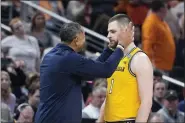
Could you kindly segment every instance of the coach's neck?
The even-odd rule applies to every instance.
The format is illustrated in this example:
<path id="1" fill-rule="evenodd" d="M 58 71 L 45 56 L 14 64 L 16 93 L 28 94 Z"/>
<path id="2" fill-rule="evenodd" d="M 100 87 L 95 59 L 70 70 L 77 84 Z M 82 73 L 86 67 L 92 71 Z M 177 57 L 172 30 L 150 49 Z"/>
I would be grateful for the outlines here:
<path id="1" fill-rule="evenodd" d="M 68 44 L 68 46 L 72 48 L 75 52 L 78 52 L 78 48 L 72 44 Z"/>
<path id="2" fill-rule="evenodd" d="M 131 43 L 126 46 L 125 45 L 125 49 L 124 53 L 125 55 L 129 53 L 134 47 L 135 47 L 137 46 L 133 43 L 135 42 L 131 42 Z"/>
<path id="3" fill-rule="evenodd" d="M 64 42 L 62 43 L 68 46 L 76 52 L 78 52 L 78 50 L 79 50 L 77 46 L 75 46 L 73 42 L 69 43 Z"/>

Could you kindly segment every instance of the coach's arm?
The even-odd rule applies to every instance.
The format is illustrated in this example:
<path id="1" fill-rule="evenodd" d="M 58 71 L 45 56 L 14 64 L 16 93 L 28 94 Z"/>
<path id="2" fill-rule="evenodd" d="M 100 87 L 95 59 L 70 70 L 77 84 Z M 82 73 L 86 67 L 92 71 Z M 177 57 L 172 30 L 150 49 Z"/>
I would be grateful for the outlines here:
<path id="1" fill-rule="evenodd" d="M 139 95 L 141 100 L 141 104 L 138 111 L 136 119 L 136 122 L 144 122 L 146 123 L 148 119 L 151 109 L 152 105 L 153 87 L 153 70 L 152 65 L 147 55 L 141 52 L 139 54 L 138 52 L 134 58 L 133 56 L 133 61 L 131 63 L 131 68 L 132 72 L 136 74 L 136 76 L 138 84 Z"/>
<path id="2" fill-rule="evenodd" d="M 96 61 L 105 62 L 113 52 L 113 50 L 108 47 L 109 48 L 105 48 L 101 54 L 97 59 Z"/>
<path id="3" fill-rule="evenodd" d="M 80 55 L 76 55 L 69 59 L 70 61 L 67 62 L 74 62 L 73 65 L 74 66 L 69 66 L 71 71 L 69 72 L 71 73 L 79 76 L 83 78 L 81 79 L 86 79 L 101 78 L 107 78 L 111 76 L 117 67 L 120 61 L 123 56 L 123 48 L 118 47 L 110 56 L 105 62 L 95 61 L 84 57 Z"/>

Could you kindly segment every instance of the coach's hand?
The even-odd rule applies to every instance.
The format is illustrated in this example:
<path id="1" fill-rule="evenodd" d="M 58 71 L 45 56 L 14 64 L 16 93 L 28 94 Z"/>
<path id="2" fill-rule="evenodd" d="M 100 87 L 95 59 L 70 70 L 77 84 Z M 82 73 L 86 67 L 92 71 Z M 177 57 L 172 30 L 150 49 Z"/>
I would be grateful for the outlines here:
<path id="1" fill-rule="evenodd" d="M 110 43 L 108 45 L 109 48 L 114 49 L 115 49 L 118 44 L 118 42 L 116 41 L 110 41 Z"/>
<path id="2" fill-rule="evenodd" d="M 120 31 L 118 35 L 118 42 L 119 40 L 118 44 L 124 46 L 126 46 L 134 40 L 134 27 L 132 22 L 131 22 L 127 25 L 129 26 L 122 26 Z"/>

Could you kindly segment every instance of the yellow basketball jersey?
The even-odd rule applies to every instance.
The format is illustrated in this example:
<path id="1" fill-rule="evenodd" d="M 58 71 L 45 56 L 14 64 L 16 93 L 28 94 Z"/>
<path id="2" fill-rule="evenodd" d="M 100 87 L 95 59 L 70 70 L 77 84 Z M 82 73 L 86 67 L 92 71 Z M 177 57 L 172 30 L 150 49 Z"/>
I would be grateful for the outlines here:
<path id="1" fill-rule="evenodd" d="M 132 118 L 137 116 L 137 112 L 139 108 L 140 104 L 140 100 L 138 90 L 138 86 L 135 74 L 130 70 L 130 64 L 133 57 L 137 52 L 141 52 L 141 50 L 139 48 L 135 47 L 121 60 L 116 70 L 111 77 L 107 79 L 108 83 L 107 88 L 107 93 L 105 109 L 105 121 L 111 122 L 116 121 L 120 121 L 128 118 Z"/>

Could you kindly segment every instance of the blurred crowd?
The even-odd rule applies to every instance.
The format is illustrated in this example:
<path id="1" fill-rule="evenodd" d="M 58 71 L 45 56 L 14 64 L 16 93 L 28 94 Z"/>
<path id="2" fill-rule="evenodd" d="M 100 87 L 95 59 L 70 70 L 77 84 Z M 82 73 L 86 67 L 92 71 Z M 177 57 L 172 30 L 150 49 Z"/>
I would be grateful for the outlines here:
<path id="1" fill-rule="evenodd" d="M 135 37 L 134 42 L 139 47 L 148 55 L 154 66 L 154 73 L 153 104 L 150 118 L 149 119 L 150 122 L 184 122 L 184 103 L 185 89 L 183 88 L 163 80 L 162 76 L 166 75 L 184 82 L 184 11 L 184 4 L 182 0 L 165 0 L 166 7 L 163 7 L 159 2 L 152 4 L 152 0 L 81 0 L 77 1 L 61 0 L 56 1 L 44 0 L 33 1 L 33 2 L 51 11 L 78 23 L 105 36 L 107 35 L 107 31 L 108 21 L 110 17 L 116 14 L 123 13 L 127 14 L 132 20 L 135 26 Z M 1 31 L 1 122 L 33 122 L 34 116 L 36 112 L 40 97 L 39 86 L 39 81 L 40 77 L 39 71 L 39 67 L 43 57 L 51 48 L 55 46 L 53 35 L 48 27 L 52 28 L 56 21 L 54 21 L 52 17 L 44 13 L 35 10 L 28 27 L 24 25 L 24 20 L 21 19 L 21 13 L 22 13 L 20 0 L 12 0 L 12 18 L 8 20 L 9 27 L 11 28 L 11 33 L 7 33 L 6 31 Z M 100 108 L 106 96 L 106 78 L 97 78 L 96 80 L 84 82 L 82 84 L 82 108 L 83 106 L 82 115 L 83 119 L 98 119 Z M 81 54 L 88 57 L 83 51 Z M 2 13 L 4 16 L 6 13 Z"/>

